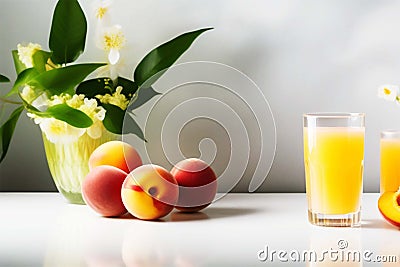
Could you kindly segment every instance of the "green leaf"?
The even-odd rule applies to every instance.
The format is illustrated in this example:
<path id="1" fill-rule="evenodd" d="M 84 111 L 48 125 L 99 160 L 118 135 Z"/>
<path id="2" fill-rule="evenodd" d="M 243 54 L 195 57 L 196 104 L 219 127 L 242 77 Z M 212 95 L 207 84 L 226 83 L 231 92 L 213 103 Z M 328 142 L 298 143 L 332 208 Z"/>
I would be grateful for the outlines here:
<path id="1" fill-rule="evenodd" d="M 77 0 L 59 0 L 54 11 L 50 34 L 49 41 L 49 47 L 53 53 L 51 59 L 54 63 L 63 64 L 74 62 L 80 55 L 84 51 L 87 31 L 87 21 L 82 9 Z"/>
<path id="2" fill-rule="evenodd" d="M 124 129 L 124 132 L 128 133 L 132 133 L 134 134 L 144 141 L 147 142 L 147 141 L 144 136 L 144 134 L 140 127 L 134 119 L 131 114 L 127 113 L 126 114 Z"/>
<path id="3" fill-rule="evenodd" d="M 130 113 L 127 112 L 126 114 L 124 128 L 124 133 L 132 133 L 144 141 L 147 142 L 146 138 L 144 138 L 144 135 L 142 130 Z"/>
<path id="4" fill-rule="evenodd" d="M 69 106 L 65 103 L 61 104 L 49 107 L 44 113 L 48 116 L 53 117 L 56 119 L 63 121 L 71 125 L 72 126 L 79 128 L 85 128 L 90 127 L 93 123 L 92 119 L 83 112 L 79 110 L 73 108 Z"/>
<path id="5" fill-rule="evenodd" d="M 61 68 L 53 69 L 42 73 L 37 76 L 32 80 L 31 84 L 42 88 L 48 91 L 52 95 L 64 93 L 74 94 L 74 87 L 80 83 L 91 73 L 98 68 L 106 64 L 78 64 Z"/>
<path id="6" fill-rule="evenodd" d="M 46 71 L 46 64 L 52 53 L 50 52 L 45 51 L 41 50 L 39 50 L 35 52 L 32 58 L 33 58 L 33 65 L 37 72 L 41 73 Z"/>
<path id="7" fill-rule="evenodd" d="M 39 75 L 37 74 L 39 74 L 35 68 L 30 68 L 24 70 L 18 75 L 13 87 L 6 96 L 8 97 L 19 92 L 19 89 L 20 87 L 30 83 L 32 80 L 33 79 Z"/>
<path id="8" fill-rule="evenodd" d="M 138 90 L 138 86 L 136 82 L 133 81 L 122 77 L 118 77 L 116 87 L 121 86 L 123 87 L 123 89 L 121 93 L 125 95 L 128 99 L 132 97 L 136 92 Z"/>
<path id="9" fill-rule="evenodd" d="M 139 87 L 145 82 L 149 79 L 152 78 L 147 84 L 146 82 L 146 87 L 150 86 L 185 52 L 199 35 L 206 31 L 207 31 L 213 28 L 207 28 L 185 33 L 161 45 L 154 49 L 145 56 L 135 69 L 134 74 L 134 80 L 138 83 Z"/>
<path id="10" fill-rule="evenodd" d="M 137 94 L 133 100 L 132 104 L 129 106 L 129 110 L 133 110 L 138 108 L 147 102 L 155 96 L 160 94 L 160 93 L 155 91 L 152 87 L 146 88 L 142 87 L 138 90 Z"/>
<path id="11" fill-rule="evenodd" d="M 103 123 L 106 129 L 112 133 L 117 134 L 122 134 L 124 117 L 126 112 L 119 107 L 111 104 L 102 104 L 103 107 L 106 111 L 105 117 L 103 121 Z"/>
<path id="12" fill-rule="evenodd" d="M 25 107 L 21 106 L 14 110 L 13 112 L 8 119 L 0 128 L 1 147 L 1 151 L 0 164 L 6 156 L 16 125 L 21 113 L 24 109 L 24 108 Z"/>
<path id="13" fill-rule="evenodd" d="M 77 95 L 78 94 L 83 94 L 87 97 L 89 98 L 93 98 L 97 95 L 100 95 L 111 94 L 113 90 L 113 81 L 109 78 L 104 77 L 102 78 L 98 78 L 85 81 L 79 84 L 76 90 Z"/>
<path id="14" fill-rule="evenodd" d="M 0 74 L 0 82 L 3 83 L 10 82 L 9 78 L 8 78 L 5 76 Z"/>
<path id="15" fill-rule="evenodd" d="M 102 104 L 106 111 L 105 117 L 103 123 L 106 129 L 111 132 L 115 134 L 123 134 L 132 133 L 136 135 L 140 138 L 145 141 L 144 135 L 142 131 L 134 119 L 127 113 L 123 110 L 117 106 L 110 104 Z M 127 116 L 127 118 L 124 117 Z"/>
<path id="16" fill-rule="evenodd" d="M 12 55 L 16 72 L 18 76 L 23 70 L 27 69 L 27 67 L 21 62 L 19 58 L 18 51 L 16 50 L 12 50 Z"/>

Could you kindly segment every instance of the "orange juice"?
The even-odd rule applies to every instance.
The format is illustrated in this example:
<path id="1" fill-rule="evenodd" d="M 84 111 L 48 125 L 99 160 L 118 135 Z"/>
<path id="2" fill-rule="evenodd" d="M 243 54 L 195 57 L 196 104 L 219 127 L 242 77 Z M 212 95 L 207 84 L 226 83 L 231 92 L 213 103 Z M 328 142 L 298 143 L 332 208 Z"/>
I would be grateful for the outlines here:
<path id="1" fill-rule="evenodd" d="M 306 188 L 308 200 L 308 206 L 309 212 L 328 215 L 347 214 L 359 212 L 360 206 L 360 198 L 362 191 L 362 185 L 364 154 L 364 127 L 304 127 L 304 152 L 306 183 Z"/>
<path id="2" fill-rule="evenodd" d="M 398 191 L 400 184 L 400 138 L 387 139 L 381 138 L 380 145 L 380 190 L 381 194 L 388 191 Z"/>

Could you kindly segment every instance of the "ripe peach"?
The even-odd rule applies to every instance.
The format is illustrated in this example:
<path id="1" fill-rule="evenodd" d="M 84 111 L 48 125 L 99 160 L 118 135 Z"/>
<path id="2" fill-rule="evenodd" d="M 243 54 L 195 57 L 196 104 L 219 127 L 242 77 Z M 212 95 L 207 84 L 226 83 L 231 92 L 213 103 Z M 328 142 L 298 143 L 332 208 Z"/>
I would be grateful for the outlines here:
<path id="1" fill-rule="evenodd" d="M 142 165 L 142 161 L 137 151 L 130 145 L 124 142 L 120 141 L 111 141 L 103 144 L 96 148 L 91 155 L 89 159 L 89 168 L 90 170 L 97 166 L 104 165 L 108 165 L 116 167 L 128 173 L 138 167 Z"/>
<path id="2" fill-rule="evenodd" d="M 127 173 L 113 166 L 104 165 L 93 168 L 85 178 L 82 184 L 82 192 L 85 203 L 102 216 L 113 217 L 121 215 L 127 212 L 122 202 L 121 195 L 121 187 L 127 175 Z"/>
<path id="3" fill-rule="evenodd" d="M 392 224 L 398 227 L 400 227 L 400 188 L 399 191 L 395 192 L 386 192 L 380 196 L 378 203 L 378 207 L 380 212 L 387 221 Z"/>
<path id="4" fill-rule="evenodd" d="M 210 166 L 202 160 L 194 158 L 191 158 L 180 161 L 171 171 L 179 186 L 179 199 L 176 208 L 181 211 L 186 212 L 196 212 L 205 208 L 213 201 L 217 191 L 217 179 L 216 175 Z"/>
<path id="5" fill-rule="evenodd" d="M 127 210 L 134 216 L 140 219 L 147 220 L 154 220 L 165 216 L 171 212 L 178 199 L 179 189 L 176 181 L 172 175 L 165 169 L 159 166 L 151 164 L 147 164 L 139 167 L 132 171 L 126 178 L 121 190 L 122 200 Z"/>

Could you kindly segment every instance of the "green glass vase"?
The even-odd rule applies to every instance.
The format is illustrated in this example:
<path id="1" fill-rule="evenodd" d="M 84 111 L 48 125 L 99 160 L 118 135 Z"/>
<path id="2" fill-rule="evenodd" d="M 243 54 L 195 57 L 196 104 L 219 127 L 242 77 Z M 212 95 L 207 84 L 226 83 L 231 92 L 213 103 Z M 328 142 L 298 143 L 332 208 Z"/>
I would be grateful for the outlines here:
<path id="1" fill-rule="evenodd" d="M 58 190 L 70 203 L 77 204 L 85 204 L 81 192 L 81 183 L 89 172 L 89 168 L 88 164 L 89 158 L 92 153 L 97 147 L 106 142 L 120 139 L 118 135 L 113 134 L 104 129 L 101 137 L 93 140 L 86 132 L 75 141 L 68 143 L 52 143 L 43 132 L 42 134 L 46 156 L 50 172 Z"/>

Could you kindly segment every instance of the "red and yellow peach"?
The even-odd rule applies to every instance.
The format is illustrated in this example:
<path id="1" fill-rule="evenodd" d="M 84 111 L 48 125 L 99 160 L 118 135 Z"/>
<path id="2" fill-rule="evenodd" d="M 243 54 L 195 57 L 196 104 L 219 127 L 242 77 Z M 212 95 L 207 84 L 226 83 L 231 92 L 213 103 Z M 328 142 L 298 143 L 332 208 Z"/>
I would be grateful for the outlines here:
<path id="1" fill-rule="evenodd" d="M 93 168 L 85 178 L 82 184 L 82 191 L 83 197 L 87 205 L 91 207 L 95 211 L 103 216 L 109 217 L 113 217 L 121 215 L 127 212 L 123 204 L 121 197 L 121 187 L 127 175 L 127 173 L 113 166 L 104 165 Z"/>
<path id="2" fill-rule="evenodd" d="M 174 177 L 165 169 L 156 165 L 149 164 L 138 167 L 127 176 L 123 184 L 121 192 L 122 200 L 127 210 L 134 216 L 140 219 L 147 220 L 154 220 L 165 216 L 171 212 L 178 199 L 179 192 L 178 185 Z"/>
<path id="3" fill-rule="evenodd" d="M 386 192 L 380 196 L 378 203 L 378 207 L 380 212 L 382 215 L 387 221 L 395 226 L 400 227 L 400 188 L 399 191 L 395 192 Z"/>
<path id="4" fill-rule="evenodd" d="M 91 155 L 89 159 L 89 169 L 91 170 L 95 167 L 103 165 L 108 165 L 116 167 L 128 173 L 138 167 L 142 165 L 142 161 L 137 151 L 130 145 L 124 142 L 120 141 L 111 141 L 103 144 L 96 148 Z"/>
<path id="5" fill-rule="evenodd" d="M 202 160 L 194 158 L 189 158 L 182 161 L 175 165 L 175 166 L 171 171 L 179 186 L 179 199 L 176 208 L 181 211 L 186 212 L 196 212 L 205 208 L 214 200 L 217 190 L 217 179 L 216 175 L 210 166 Z"/>

